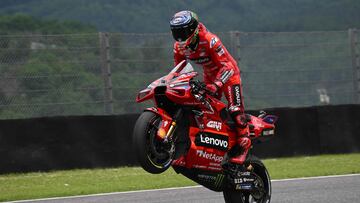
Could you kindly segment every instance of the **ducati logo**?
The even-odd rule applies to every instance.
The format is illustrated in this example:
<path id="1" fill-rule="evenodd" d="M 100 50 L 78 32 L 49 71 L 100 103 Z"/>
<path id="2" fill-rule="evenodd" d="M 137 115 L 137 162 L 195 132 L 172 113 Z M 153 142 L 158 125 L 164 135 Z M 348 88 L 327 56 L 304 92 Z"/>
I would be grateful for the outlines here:
<path id="1" fill-rule="evenodd" d="M 220 122 L 214 121 L 210 121 L 207 123 L 207 127 L 215 129 L 218 131 L 220 131 L 222 127 L 222 123 Z"/>

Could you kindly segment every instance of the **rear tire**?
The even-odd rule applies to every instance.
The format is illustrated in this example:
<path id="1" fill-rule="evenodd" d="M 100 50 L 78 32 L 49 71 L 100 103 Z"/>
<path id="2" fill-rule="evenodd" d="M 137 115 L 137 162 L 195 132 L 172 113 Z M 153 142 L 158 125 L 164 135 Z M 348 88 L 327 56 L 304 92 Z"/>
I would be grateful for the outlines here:
<path id="1" fill-rule="evenodd" d="M 253 172 L 260 178 L 262 183 L 261 183 L 257 186 L 262 190 L 263 194 L 259 193 L 254 193 L 252 194 L 248 192 L 244 192 L 237 190 L 224 190 L 223 193 L 224 198 L 226 203 L 270 203 L 271 195 L 271 183 L 269 174 L 266 168 L 262 162 L 257 157 L 253 156 L 249 156 L 249 163 L 254 167 Z"/>
<path id="2" fill-rule="evenodd" d="M 223 195 L 224 197 L 225 203 L 245 203 L 244 195 L 240 192 L 235 190 L 225 190 L 227 191 L 223 191 Z"/>
<path id="3" fill-rule="evenodd" d="M 157 139 L 156 135 L 161 121 L 161 117 L 155 113 L 148 111 L 144 111 L 140 116 L 136 122 L 133 133 L 133 146 L 138 160 L 140 164 L 143 169 L 150 173 L 157 174 L 162 173 L 170 167 L 172 160 L 172 156 L 169 152 L 169 146 L 163 143 Z"/>

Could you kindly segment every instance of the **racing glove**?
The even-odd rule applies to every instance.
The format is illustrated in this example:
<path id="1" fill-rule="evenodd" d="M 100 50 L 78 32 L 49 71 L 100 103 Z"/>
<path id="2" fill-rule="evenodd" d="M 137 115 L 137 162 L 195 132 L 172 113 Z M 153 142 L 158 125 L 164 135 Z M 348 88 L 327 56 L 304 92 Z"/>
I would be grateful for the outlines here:
<path id="1" fill-rule="evenodd" d="M 206 86 L 206 89 L 212 93 L 217 96 L 218 95 L 218 91 L 220 90 L 223 85 L 224 84 L 220 81 L 217 81 L 211 84 L 207 84 Z"/>
<path id="2" fill-rule="evenodd" d="M 239 128 L 244 129 L 246 128 L 248 124 L 245 114 L 238 114 L 240 115 L 236 115 L 234 119 L 236 123 Z"/>

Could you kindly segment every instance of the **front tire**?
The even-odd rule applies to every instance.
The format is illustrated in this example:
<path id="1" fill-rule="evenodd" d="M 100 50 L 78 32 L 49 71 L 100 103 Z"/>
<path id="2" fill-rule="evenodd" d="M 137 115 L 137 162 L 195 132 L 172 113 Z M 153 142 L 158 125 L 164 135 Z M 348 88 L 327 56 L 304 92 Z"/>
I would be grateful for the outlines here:
<path id="1" fill-rule="evenodd" d="M 154 113 L 149 111 L 144 111 L 140 116 L 136 122 L 133 133 L 133 146 L 138 160 L 142 168 L 146 171 L 150 173 L 157 174 L 161 173 L 165 171 L 170 167 L 172 160 L 172 156 L 169 150 L 171 146 L 168 144 L 164 144 L 161 140 L 157 139 L 156 135 L 160 124 L 162 120 L 160 116 Z"/>

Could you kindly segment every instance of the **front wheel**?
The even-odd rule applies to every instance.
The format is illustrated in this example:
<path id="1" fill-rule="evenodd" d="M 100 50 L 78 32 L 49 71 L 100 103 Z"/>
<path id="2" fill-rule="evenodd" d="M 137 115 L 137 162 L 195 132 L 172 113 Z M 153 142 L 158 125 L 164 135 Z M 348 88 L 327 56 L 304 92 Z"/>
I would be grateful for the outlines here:
<path id="1" fill-rule="evenodd" d="M 252 166 L 253 167 L 253 171 L 252 172 L 256 175 L 258 180 L 255 185 L 255 190 L 251 192 L 242 191 L 238 190 L 224 190 L 223 193 L 224 198 L 226 203 L 270 203 L 271 195 L 271 183 L 269 174 L 266 168 L 262 162 L 258 158 L 254 156 L 250 156 L 249 158 L 249 162 Z"/>
<path id="2" fill-rule="evenodd" d="M 162 119 L 160 116 L 152 112 L 144 111 L 140 116 L 136 122 L 133 133 L 133 146 L 138 160 L 140 164 L 143 169 L 150 173 L 157 174 L 162 173 L 170 167 L 172 160 L 172 153 L 170 153 L 171 146 L 168 142 L 167 145 L 157 138 L 157 132 Z"/>

